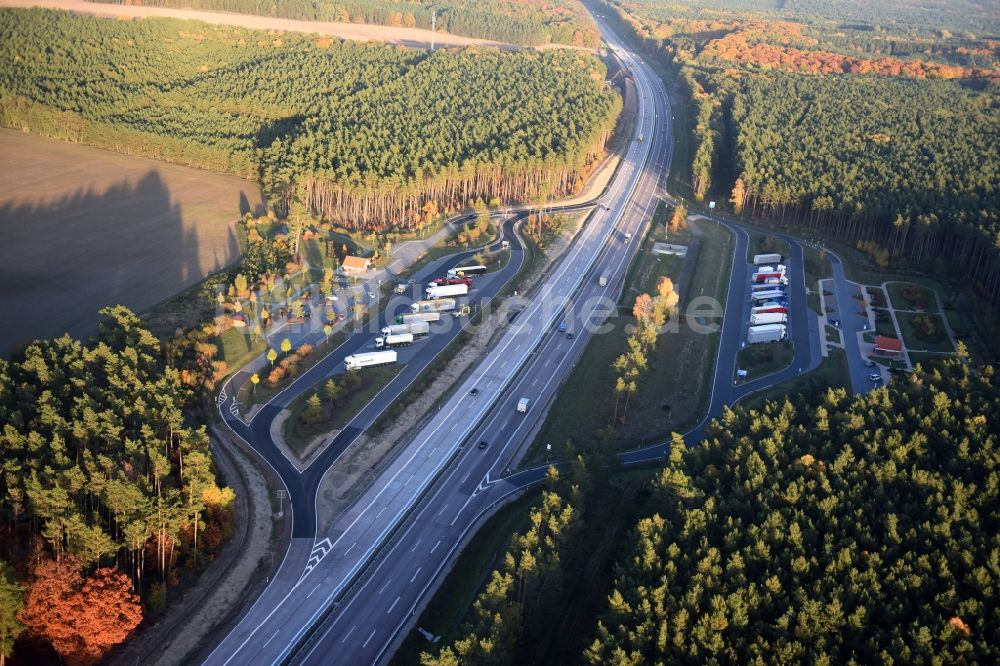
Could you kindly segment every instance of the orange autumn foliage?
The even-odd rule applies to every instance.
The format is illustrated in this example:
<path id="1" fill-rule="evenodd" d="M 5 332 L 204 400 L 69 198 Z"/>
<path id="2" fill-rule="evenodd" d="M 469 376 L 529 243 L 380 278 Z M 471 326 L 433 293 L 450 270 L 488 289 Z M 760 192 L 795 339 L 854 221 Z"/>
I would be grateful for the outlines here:
<path id="1" fill-rule="evenodd" d="M 132 592 L 132 585 L 129 577 L 114 568 L 98 568 L 91 577 L 82 577 L 79 563 L 70 556 L 60 561 L 45 560 L 36 567 L 19 620 L 34 633 L 51 643 L 54 648 L 70 666 L 92 664 L 98 662 L 112 647 L 122 642 L 142 620 L 142 612 L 138 596 Z"/>

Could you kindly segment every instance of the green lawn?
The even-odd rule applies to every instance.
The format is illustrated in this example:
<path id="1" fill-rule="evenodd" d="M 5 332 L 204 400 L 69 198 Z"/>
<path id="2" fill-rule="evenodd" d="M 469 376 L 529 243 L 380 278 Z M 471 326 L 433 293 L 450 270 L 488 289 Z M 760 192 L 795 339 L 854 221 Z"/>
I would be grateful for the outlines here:
<path id="1" fill-rule="evenodd" d="M 226 362 L 229 371 L 234 371 L 241 368 L 254 358 L 266 350 L 267 346 L 262 338 L 247 334 L 247 329 L 234 327 L 224 331 L 214 339 L 219 349 L 219 357 Z"/>
<path id="2" fill-rule="evenodd" d="M 900 325 L 904 343 L 908 349 L 941 352 L 953 352 L 954 348 L 949 339 L 940 315 L 932 314 L 918 314 L 902 312 L 897 312 L 896 315 Z M 939 335 L 933 340 L 922 339 L 918 334 L 918 328 L 914 325 L 918 318 L 928 318 Z"/>
<path id="3" fill-rule="evenodd" d="M 741 404 L 748 408 L 757 409 L 761 407 L 765 401 L 783 400 L 786 396 L 795 395 L 816 396 L 830 388 L 844 388 L 850 391 L 850 377 L 846 359 L 846 352 L 841 349 L 831 349 L 827 358 L 825 358 L 817 369 L 811 372 L 752 394 L 744 399 Z"/>
<path id="4" fill-rule="evenodd" d="M 815 289 L 818 281 L 822 279 L 827 279 L 832 277 L 832 268 L 830 260 L 825 251 L 818 250 L 810 246 L 803 245 L 804 269 L 806 283 L 807 287 L 811 290 Z"/>
<path id="5" fill-rule="evenodd" d="M 931 313 L 939 312 L 933 292 L 927 287 L 913 283 L 891 282 L 887 287 L 893 308 L 897 310 L 919 310 Z"/>
<path id="6" fill-rule="evenodd" d="M 286 443 L 295 453 L 301 453 L 310 442 L 318 435 L 341 429 L 380 391 L 394 379 L 402 369 L 401 364 L 363 369 L 359 373 L 362 384 L 339 402 L 336 406 L 331 406 L 324 393 L 325 379 L 295 399 L 289 407 L 290 414 L 283 424 L 283 435 Z M 323 413 L 319 421 L 309 423 L 302 418 L 308 399 L 317 392 L 323 403 Z M 343 376 L 335 376 L 334 380 L 342 380 Z"/>
<path id="7" fill-rule="evenodd" d="M 837 328 L 830 325 L 825 325 L 826 339 L 830 342 L 836 344 L 842 344 L 843 340 L 842 338 L 841 331 Z"/>
<path id="8" fill-rule="evenodd" d="M 741 349 L 737 355 L 737 368 L 747 371 L 747 376 L 741 381 L 744 383 L 773 373 L 783 369 L 789 365 L 793 359 L 793 345 L 787 341 L 749 345 Z"/>

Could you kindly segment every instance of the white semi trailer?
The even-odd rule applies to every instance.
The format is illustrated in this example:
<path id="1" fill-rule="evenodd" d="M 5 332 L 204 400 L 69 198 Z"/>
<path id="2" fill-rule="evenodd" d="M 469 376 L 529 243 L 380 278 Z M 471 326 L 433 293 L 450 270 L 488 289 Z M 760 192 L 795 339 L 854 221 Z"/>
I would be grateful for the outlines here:
<path id="1" fill-rule="evenodd" d="M 429 300 L 433 300 L 445 298 L 450 298 L 458 296 L 463 296 L 468 294 L 469 288 L 467 284 L 454 284 L 450 285 L 437 285 L 429 287 L 425 290 L 425 299 Z"/>
<path id="2" fill-rule="evenodd" d="M 397 361 L 397 351 L 377 351 L 373 352 L 361 353 L 347 356 L 344 361 L 346 370 L 357 370 L 368 367 L 392 364 Z"/>
<path id="3" fill-rule="evenodd" d="M 770 325 L 755 326 L 749 327 L 748 342 L 752 344 L 782 341 L 787 338 L 786 326 L 782 324 L 768 324 Z"/>
<path id="4" fill-rule="evenodd" d="M 386 335 L 376 339 L 376 348 L 389 348 L 412 345 L 415 339 L 413 334 L 407 333 L 402 333 L 400 334 Z"/>
<path id="5" fill-rule="evenodd" d="M 758 326 L 770 324 L 787 324 L 787 314 L 781 313 L 760 313 L 751 315 L 750 322 L 751 326 Z"/>
<path id="6" fill-rule="evenodd" d="M 444 312 L 456 309 L 456 300 L 453 298 L 441 298 L 434 300 L 427 300 L 417 301 L 411 304 L 410 308 L 412 313 L 431 312 Z"/>
<path id="7" fill-rule="evenodd" d="M 781 254 L 770 253 L 772 254 L 763 254 L 755 255 L 752 262 L 756 265 L 776 264 L 781 262 L 782 258 Z"/>
<path id="8" fill-rule="evenodd" d="M 415 322 L 400 324 L 392 324 L 381 329 L 381 333 L 383 336 L 403 334 L 412 334 L 415 338 L 429 334 L 429 323 L 422 321 Z"/>

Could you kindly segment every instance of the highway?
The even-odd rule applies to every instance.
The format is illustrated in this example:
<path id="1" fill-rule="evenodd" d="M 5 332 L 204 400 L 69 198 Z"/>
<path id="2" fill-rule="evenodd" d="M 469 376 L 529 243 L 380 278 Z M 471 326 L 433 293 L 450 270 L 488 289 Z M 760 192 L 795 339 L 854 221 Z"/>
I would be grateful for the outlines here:
<path id="1" fill-rule="evenodd" d="M 635 137 L 602 202 L 563 259 L 550 271 L 492 349 L 406 445 L 404 450 L 349 510 L 321 534 L 315 526 L 315 486 L 314 482 L 398 392 L 398 385 L 368 406 L 301 476 L 286 469 L 290 464 L 276 448 L 264 455 L 292 488 L 294 520 L 293 541 L 275 580 L 210 655 L 206 663 L 381 663 L 392 654 L 463 542 L 498 504 L 544 477 L 544 467 L 507 474 L 517 452 L 530 443 L 548 405 L 582 353 L 591 335 L 612 315 L 625 273 L 658 198 L 670 200 L 661 190 L 672 152 L 669 101 L 659 79 L 641 60 L 627 53 L 603 23 L 604 35 L 634 75 L 639 99 Z M 789 335 L 795 350 L 794 362 L 786 369 L 745 384 L 735 385 L 736 355 L 745 342 L 749 311 L 748 230 L 729 220 L 705 214 L 733 234 L 734 251 L 709 408 L 704 420 L 685 435 L 686 442 L 695 443 L 710 419 L 749 394 L 815 369 L 821 361 L 819 324 L 807 303 L 802 243 L 795 238 L 775 233 L 789 243 Z M 288 395 L 268 406 L 249 424 L 229 423 L 241 436 L 268 451 L 266 425 L 295 395 Z M 408 358 L 407 370 L 392 384 L 412 382 L 422 358 L 433 357 L 448 341 L 442 336 Z M 353 338 L 315 370 L 317 380 L 332 371 L 347 354 L 371 342 Z M 621 454 L 624 464 L 643 464 L 664 458 L 665 443 Z M 499 273 L 492 283 L 482 282 L 481 300 L 500 289 L 510 275 Z M 518 263 L 519 244 L 508 221 L 504 231 L 515 251 L 506 272 Z M 528 413 L 520 414 L 515 407 L 522 397 L 529 400 Z M 443 268 L 434 265 L 418 282 Z M 598 276 L 609 277 L 602 287 Z"/>
<path id="2" fill-rule="evenodd" d="M 341 596 L 337 587 L 343 579 L 324 580 L 319 587 L 331 586 L 330 599 L 340 596 L 340 602 L 318 629 L 293 655 L 295 663 L 328 663 L 334 654 L 337 660 L 354 664 L 377 663 L 387 658 L 412 622 L 419 607 L 466 536 L 496 504 L 521 489 L 524 476 L 504 477 L 505 469 L 518 449 L 526 445 L 563 379 L 568 376 L 591 335 L 614 309 L 626 270 L 655 206 L 670 158 L 669 105 L 659 80 L 640 62 L 626 56 L 627 65 L 633 69 L 640 98 L 637 135 L 645 138 L 633 144 L 626 167 L 634 168 L 648 158 L 646 169 L 637 171 L 631 200 L 619 196 L 621 178 L 607 198 L 612 209 L 598 217 L 547 281 L 477 372 L 461 385 L 442 410 L 447 416 L 431 424 L 415 441 L 441 439 L 442 429 L 449 434 L 439 444 L 452 461 L 380 552 L 377 562 Z M 527 414 L 520 414 L 515 408 L 521 397 L 530 400 Z M 525 354 L 527 362 L 513 374 L 509 369 Z M 597 278 L 603 275 L 609 278 L 604 287 Z M 561 311 L 568 298 L 573 306 Z M 566 297 L 555 298 L 556 290 Z"/>
<path id="3" fill-rule="evenodd" d="M 669 164 L 669 138 L 656 130 L 669 112 L 662 89 L 654 95 L 652 86 L 662 84 L 628 54 L 623 55 L 627 65 L 635 68 L 640 110 L 635 129 L 637 139 L 630 146 L 603 200 L 609 205 L 598 207 L 565 256 L 552 270 L 485 359 L 366 492 L 326 533 L 316 534 L 313 515 L 315 494 L 305 483 L 288 489 L 293 499 L 294 531 L 291 545 L 273 582 L 208 658 L 207 663 L 277 663 L 285 659 L 312 626 L 339 599 L 340 607 L 356 597 L 354 584 L 373 557 L 415 508 L 425 512 L 420 501 L 442 471 L 462 470 L 465 499 L 446 504 L 467 513 L 452 517 L 440 509 L 433 515 L 453 529 L 465 528 L 459 518 L 476 510 L 479 504 L 516 486 L 499 482 L 486 472 L 503 458 L 506 448 L 500 445 L 484 450 L 489 457 L 467 458 L 470 448 L 461 446 L 475 434 L 487 414 L 505 411 L 502 404 L 515 394 L 508 387 L 528 377 L 530 391 L 541 401 L 559 385 L 553 379 L 568 372 L 570 352 L 578 356 L 588 336 L 582 334 L 574 340 L 551 334 L 571 298 L 594 295 L 596 271 L 608 272 L 612 279 L 600 292 L 611 302 L 652 210 L 663 170 L 650 173 L 643 170 L 652 152 L 658 165 Z M 356 631 L 334 620 L 329 626 L 345 631 L 336 652 L 347 663 L 362 663 L 386 650 L 411 608 L 404 601 L 393 599 L 384 607 L 365 612 L 390 616 L 371 629 Z M 266 445 L 267 424 L 280 406 L 295 397 L 291 391 L 246 425 L 226 419 L 233 429 L 259 449 L 287 483 L 296 479 L 280 451 Z M 405 578 L 408 589 L 417 590 L 428 582 L 418 575 L 432 576 L 452 546 L 443 534 L 423 554 L 427 564 L 411 566 L 414 558 L 404 557 L 399 566 L 413 570 Z M 325 376 L 353 349 L 351 341 L 315 369 L 315 379 Z M 322 471 L 336 458 L 343 446 L 330 446 L 312 466 Z M 566 353 L 537 363 L 545 346 L 564 343 Z M 476 464 L 465 470 L 464 461 L 490 462 L 480 475 Z M 533 373 L 543 373 L 550 380 L 539 386 Z M 581 313 L 574 313 L 574 328 L 582 326 Z M 586 276 L 589 289 L 576 295 Z M 478 388 L 478 396 L 468 395 L 472 387 Z M 546 366 L 557 361 L 558 372 Z M 373 603 L 385 598 L 380 594 L 372 598 Z M 389 562 L 383 550 L 382 566 Z M 514 429 L 523 436 L 527 428 Z M 536 417 L 543 410 L 529 410 Z M 521 372 L 527 362 L 531 371 Z M 302 388 L 313 382 L 302 380 Z"/>

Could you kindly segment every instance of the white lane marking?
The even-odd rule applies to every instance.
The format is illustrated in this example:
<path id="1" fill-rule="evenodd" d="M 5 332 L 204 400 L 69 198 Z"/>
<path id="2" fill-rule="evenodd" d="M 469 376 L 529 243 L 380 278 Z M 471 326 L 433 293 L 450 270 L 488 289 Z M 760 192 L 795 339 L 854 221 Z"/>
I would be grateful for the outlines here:
<path id="1" fill-rule="evenodd" d="M 311 597 L 312 594 L 320 587 L 321 583 L 317 583 L 312 589 L 306 597 L 307 598 Z"/>
<path id="2" fill-rule="evenodd" d="M 369 643 L 374 636 L 376 631 L 374 628 L 371 633 L 361 647 L 366 648 Z"/>
<path id="3" fill-rule="evenodd" d="M 345 557 L 357 544 L 357 542 L 354 542 L 345 552 Z"/>
<path id="4" fill-rule="evenodd" d="M 454 526 L 458 519 L 472 500 L 476 495 L 475 493 L 471 494 L 466 501 L 456 514 L 454 519 L 452 520 L 451 525 Z"/>
<path id="5" fill-rule="evenodd" d="M 275 631 L 273 635 L 266 641 L 262 647 L 262 649 L 268 645 L 277 635 L 280 631 L 280 629 Z"/>
<path id="6" fill-rule="evenodd" d="M 383 585 L 378 591 L 378 594 L 381 594 L 388 586 L 391 582 L 392 579 L 390 577 Z"/>
<path id="7" fill-rule="evenodd" d="M 437 515 L 439 516 L 443 514 L 443 513 L 447 508 L 448 506 L 447 502 L 438 513 Z"/>
<path id="8" fill-rule="evenodd" d="M 411 584 L 414 581 L 416 577 L 419 573 L 422 567 L 418 567 L 414 573 L 410 580 Z"/>
<path id="9" fill-rule="evenodd" d="M 468 479 L 471 475 L 472 471 L 470 470 L 463 478 L 460 483 L 460 484 L 464 484 Z"/>
<path id="10" fill-rule="evenodd" d="M 376 518 L 380 517 L 385 511 L 387 507 L 386 506 L 382 506 L 384 507 L 377 513 Z"/>
<path id="11" fill-rule="evenodd" d="M 386 614 L 390 614 L 391 612 L 399 601 L 401 596 L 397 596 L 396 598 L 389 608 L 386 612 Z"/>
<path id="12" fill-rule="evenodd" d="M 422 541 L 422 537 L 420 538 L 418 538 L 414 545 L 411 549 L 411 552 L 414 552 L 417 547 L 421 542 Z"/>
<path id="13" fill-rule="evenodd" d="M 346 642 L 355 629 L 357 625 L 353 625 L 344 637 L 341 642 L 344 643 Z"/>
<path id="14" fill-rule="evenodd" d="M 436 549 L 440 544 L 441 543 L 441 539 L 439 539 L 432 549 L 431 548 L 430 552 L 432 555 Z"/>

